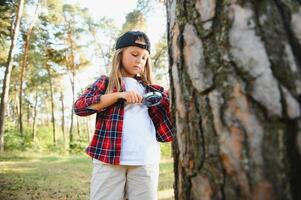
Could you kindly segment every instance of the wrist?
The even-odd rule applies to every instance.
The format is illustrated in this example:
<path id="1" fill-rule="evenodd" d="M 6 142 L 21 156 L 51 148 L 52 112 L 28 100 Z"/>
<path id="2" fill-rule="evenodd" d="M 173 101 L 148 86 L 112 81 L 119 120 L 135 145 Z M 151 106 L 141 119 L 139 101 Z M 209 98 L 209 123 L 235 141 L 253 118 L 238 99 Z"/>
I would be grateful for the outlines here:
<path id="1" fill-rule="evenodd" d="M 124 99 L 125 99 L 125 93 L 123 92 L 118 92 L 118 99 L 121 99 L 119 98 Z"/>

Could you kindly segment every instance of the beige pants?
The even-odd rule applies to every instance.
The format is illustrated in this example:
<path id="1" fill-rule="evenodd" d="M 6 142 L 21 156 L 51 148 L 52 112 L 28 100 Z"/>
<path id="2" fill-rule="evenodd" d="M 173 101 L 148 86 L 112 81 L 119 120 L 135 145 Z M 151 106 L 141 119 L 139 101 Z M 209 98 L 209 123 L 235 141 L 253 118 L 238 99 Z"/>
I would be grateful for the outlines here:
<path id="1" fill-rule="evenodd" d="M 151 165 L 137 166 L 113 165 L 94 160 L 93 163 L 93 171 L 92 175 L 91 182 L 90 200 L 126 200 L 124 199 L 133 200 L 157 200 L 157 195 L 159 172 L 159 164 Z"/>

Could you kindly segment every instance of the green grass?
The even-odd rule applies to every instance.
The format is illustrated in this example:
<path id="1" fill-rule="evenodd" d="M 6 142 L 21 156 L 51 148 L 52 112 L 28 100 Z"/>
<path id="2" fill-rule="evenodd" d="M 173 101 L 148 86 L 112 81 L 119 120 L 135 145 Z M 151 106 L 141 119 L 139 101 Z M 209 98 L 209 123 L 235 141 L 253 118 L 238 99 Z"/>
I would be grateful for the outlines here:
<path id="1" fill-rule="evenodd" d="M 0 200 L 26 200 L 37 199 L 46 200 L 50 199 L 63 200 L 67 199 L 82 200 L 87 200 L 89 196 L 89 186 L 92 167 L 90 158 L 85 155 L 47 155 L 31 153 L 25 153 L 16 152 L 12 153 L 6 153 L 0 154 Z M 172 159 L 168 158 L 164 158 L 160 164 L 159 199 L 165 200 L 172 199 L 173 175 L 173 166 Z M 161 193 L 165 198 L 160 198 Z"/>

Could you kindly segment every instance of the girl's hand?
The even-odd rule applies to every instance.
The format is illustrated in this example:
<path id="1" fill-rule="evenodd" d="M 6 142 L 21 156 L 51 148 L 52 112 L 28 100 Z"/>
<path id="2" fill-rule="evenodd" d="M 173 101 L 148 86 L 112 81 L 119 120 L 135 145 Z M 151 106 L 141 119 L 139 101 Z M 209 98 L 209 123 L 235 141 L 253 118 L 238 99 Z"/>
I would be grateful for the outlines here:
<path id="1" fill-rule="evenodd" d="M 124 91 L 126 92 L 121 92 L 121 98 L 126 100 L 126 102 L 130 104 L 141 103 L 143 99 L 143 97 L 141 95 L 134 91 Z"/>

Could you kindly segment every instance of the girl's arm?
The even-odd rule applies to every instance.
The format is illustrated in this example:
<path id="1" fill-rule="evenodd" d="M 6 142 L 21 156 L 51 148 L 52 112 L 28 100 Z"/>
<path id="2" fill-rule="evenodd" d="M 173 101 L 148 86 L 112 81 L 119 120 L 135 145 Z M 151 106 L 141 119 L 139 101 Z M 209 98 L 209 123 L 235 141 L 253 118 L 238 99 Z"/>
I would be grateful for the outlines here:
<path id="1" fill-rule="evenodd" d="M 112 93 L 108 94 L 104 94 L 107 88 L 108 83 L 108 79 L 107 77 L 103 75 L 96 81 L 85 90 L 75 102 L 74 104 L 74 108 L 75 114 L 79 115 L 80 116 L 87 116 L 93 114 L 97 112 L 100 112 L 105 108 L 117 102 L 119 98 L 125 99 L 127 103 L 140 103 L 142 100 L 142 96 L 133 91 L 119 92 Z"/>
<path id="2" fill-rule="evenodd" d="M 101 98 L 100 102 L 97 103 L 90 106 L 89 105 L 89 109 L 98 110 L 104 109 L 105 108 L 115 103 L 120 99 L 122 99 L 126 100 L 127 103 L 141 103 L 142 99 L 142 96 L 137 93 L 133 91 L 128 91 L 124 92 L 116 92 L 102 95 Z"/>
<path id="3" fill-rule="evenodd" d="M 101 110 L 117 102 L 122 96 L 121 92 L 114 92 L 116 93 L 105 94 L 101 96 L 101 98 L 100 102 L 94 104 L 88 107 L 89 109 L 96 110 Z"/>
<path id="4" fill-rule="evenodd" d="M 104 95 L 107 87 L 108 82 L 108 78 L 105 76 L 103 75 L 98 79 L 91 85 L 84 90 L 84 91 L 74 103 L 74 105 L 73 107 L 76 115 L 83 116 L 87 116 L 96 113 L 97 111 L 91 109 L 88 107 L 96 103 L 100 102 L 101 96 Z"/>

